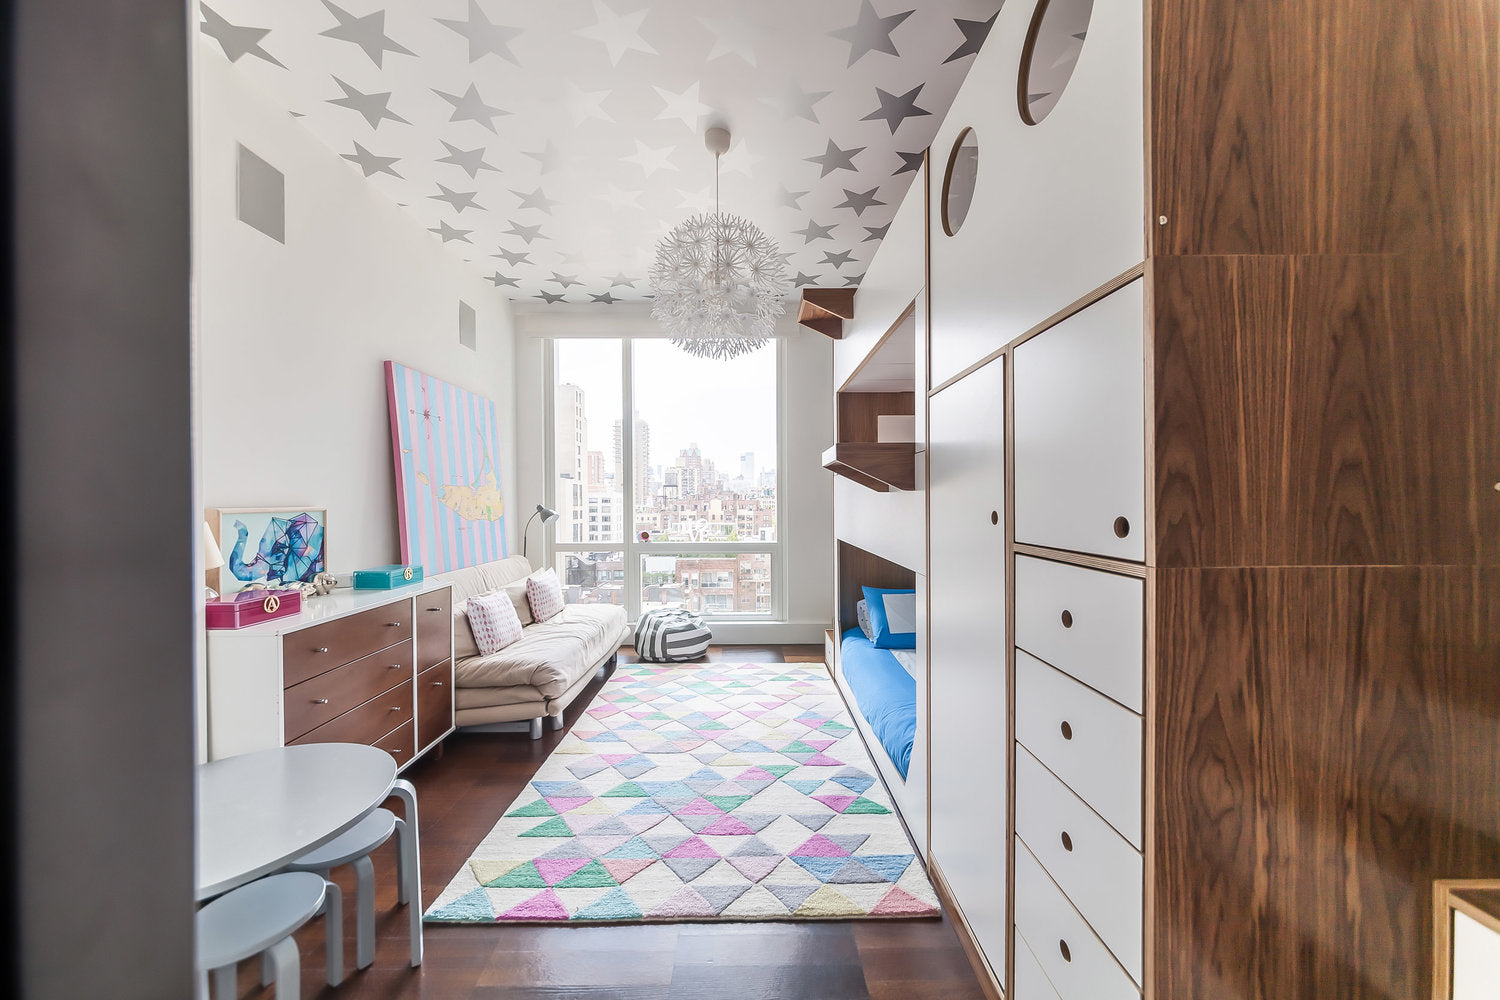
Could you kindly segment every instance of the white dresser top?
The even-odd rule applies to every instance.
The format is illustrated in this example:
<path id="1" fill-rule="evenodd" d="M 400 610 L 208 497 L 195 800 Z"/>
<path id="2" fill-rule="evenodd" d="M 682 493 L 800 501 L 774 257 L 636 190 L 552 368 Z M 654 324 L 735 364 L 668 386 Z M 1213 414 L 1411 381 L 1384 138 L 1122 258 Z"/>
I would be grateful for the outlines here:
<path id="1" fill-rule="evenodd" d="M 339 588 L 330 594 L 303 599 L 303 609 L 299 614 L 271 620 L 238 629 L 207 629 L 210 641 L 240 637 L 274 637 L 303 628 L 416 596 L 451 587 L 451 582 L 425 579 L 420 582 L 388 590 Z"/>

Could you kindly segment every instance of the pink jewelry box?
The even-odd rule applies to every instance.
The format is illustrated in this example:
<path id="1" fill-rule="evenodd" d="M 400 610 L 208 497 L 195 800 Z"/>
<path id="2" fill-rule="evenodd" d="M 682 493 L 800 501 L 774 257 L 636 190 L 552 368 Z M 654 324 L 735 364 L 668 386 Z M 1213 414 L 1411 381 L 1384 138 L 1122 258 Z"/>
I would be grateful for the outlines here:
<path id="1" fill-rule="evenodd" d="M 212 629 L 237 629 L 265 621 L 297 615 L 302 607 L 302 592 L 298 590 L 265 590 L 258 589 L 242 591 L 230 597 L 205 601 L 205 615 L 206 627 Z"/>

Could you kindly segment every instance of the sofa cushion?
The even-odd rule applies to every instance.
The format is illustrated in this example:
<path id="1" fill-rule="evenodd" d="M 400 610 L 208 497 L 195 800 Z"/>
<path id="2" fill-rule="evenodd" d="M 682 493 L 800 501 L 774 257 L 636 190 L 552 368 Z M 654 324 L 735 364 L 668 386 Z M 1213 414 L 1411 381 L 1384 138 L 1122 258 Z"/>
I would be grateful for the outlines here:
<path id="1" fill-rule="evenodd" d="M 555 572 L 549 567 L 531 574 L 527 579 L 526 585 L 527 596 L 533 618 L 539 623 L 544 623 L 562 611 L 566 604 Z"/>
<path id="2" fill-rule="evenodd" d="M 467 600 L 455 602 L 452 613 L 454 661 L 467 657 L 478 655 L 479 649 L 470 625 L 467 613 Z"/>
<path id="3" fill-rule="evenodd" d="M 533 571 L 526 557 L 517 555 L 492 562 L 463 568 L 436 575 L 432 579 L 452 584 L 455 605 L 472 596 L 493 592 L 517 580 L 522 580 Z"/>
<path id="4" fill-rule="evenodd" d="M 478 651 L 482 656 L 498 652 L 521 638 L 523 629 L 510 598 L 503 589 L 493 593 L 469 598 L 466 603 L 467 615 Z"/>
<path id="5" fill-rule="evenodd" d="M 614 650 L 628 633 L 624 609 L 618 605 L 568 605 L 550 620 L 525 627 L 521 638 L 497 653 L 458 659 L 455 665 L 455 684 L 457 688 L 495 688 L 513 685 L 527 685 L 535 688 L 546 698 L 556 697 L 567 691 L 575 681 Z"/>
<path id="6" fill-rule="evenodd" d="M 510 598 L 519 619 L 522 625 L 528 625 L 535 621 L 532 614 L 527 593 L 527 579 L 524 578 L 505 585 L 502 589 Z"/>

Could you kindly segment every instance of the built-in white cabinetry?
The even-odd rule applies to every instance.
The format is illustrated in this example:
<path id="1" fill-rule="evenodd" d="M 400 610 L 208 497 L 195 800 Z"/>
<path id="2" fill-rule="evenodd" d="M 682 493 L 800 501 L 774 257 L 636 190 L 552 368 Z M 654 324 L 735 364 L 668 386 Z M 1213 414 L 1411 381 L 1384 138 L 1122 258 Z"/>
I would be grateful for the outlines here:
<path id="1" fill-rule="evenodd" d="M 1095 2 L 1074 71 L 1057 104 L 1038 126 L 1024 123 L 1016 103 L 1018 71 L 1036 3 L 1011 1 L 1003 6 L 931 146 L 932 193 L 930 271 L 932 385 L 941 385 L 1101 286 L 1139 265 L 1145 257 L 1144 17 L 1141 0 Z M 949 237 L 940 199 L 952 150 L 967 129 L 972 129 L 978 149 L 973 198 L 964 225 Z"/>
<path id="2" fill-rule="evenodd" d="M 999 358 L 932 396 L 929 402 L 929 601 L 931 717 L 930 853 L 992 970 L 1003 978 L 1008 940 L 1004 847 L 1008 826 L 1006 758 L 1009 745 L 1006 660 L 1005 369 Z"/>
<path id="3" fill-rule="evenodd" d="M 1140 989 L 1093 930 L 1086 919 L 1057 885 L 1023 842 L 1017 841 L 1015 855 L 1015 925 L 1018 936 L 1029 946 L 1061 1000 L 1140 1000 Z"/>
<path id="4" fill-rule="evenodd" d="M 1145 560 L 1145 534 L 1144 323 L 1143 279 L 1137 279 L 1014 349 L 1015 531 L 1018 542 L 1136 561 Z"/>

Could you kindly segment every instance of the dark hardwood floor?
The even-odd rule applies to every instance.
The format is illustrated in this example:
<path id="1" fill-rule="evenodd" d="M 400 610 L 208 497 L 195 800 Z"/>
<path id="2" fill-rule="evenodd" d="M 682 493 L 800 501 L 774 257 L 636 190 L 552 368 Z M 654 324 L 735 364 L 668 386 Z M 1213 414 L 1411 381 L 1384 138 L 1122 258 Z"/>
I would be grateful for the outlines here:
<path id="1" fill-rule="evenodd" d="M 372 967 L 354 970 L 353 876 L 347 868 L 333 872 L 345 895 L 345 981 L 336 989 L 324 983 L 324 935 L 320 918 L 298 932 L 303 996 L 345 1000 L 404 998 L 518 1000 L 719 1000 L 983 1000 L 983 993 L 949 919 L 634 925 L 602 927 L 427 925 L 424 964 L 417 969 L 409 967 L 408 911 L 396 904 L 394 839 L 375 853 L 377 953 Z M 565 729 L 532 742 L 525 734 L 455 734 L 404 774 L 418 789 L 424 907 L 433 901 L 597 693 L 597 680 L 567 710 Z M 822 662 L 823 647 L 811 646 L 711 647 L 708 659 L 733 662 Z M 269 1000 L 275 990 L 258 986 L 259 962 L 249 961 L 239 968 L 239 997 Z M 633 661 L 632 649 L 621 649 L 620 661 Z"/>

